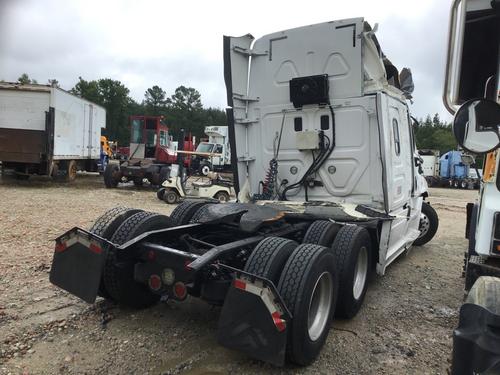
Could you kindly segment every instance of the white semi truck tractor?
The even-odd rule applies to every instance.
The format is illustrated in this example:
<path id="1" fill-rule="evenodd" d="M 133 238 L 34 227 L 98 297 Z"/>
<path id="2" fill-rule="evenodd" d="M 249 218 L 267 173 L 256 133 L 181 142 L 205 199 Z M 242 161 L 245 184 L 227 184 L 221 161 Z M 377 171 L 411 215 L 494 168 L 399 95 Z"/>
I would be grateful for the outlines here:
<path id="1" fill-rule="evenodd" d="M 51 282 L 90 303 L 99 295 L 126 306 L 145 307 L 167 298 L 183 302 L 188 295 L 222 307 L 217 332 L 218 343 L 263 361 L 282 366 L 287 361 L 306 366 L 314 361 L 322 349 L 335 317 L 350 318 L 363 313 L 362 307 L 372 272 L 382 276 L 394 260 L 415 245 L 424 245 L 432 239 L 438 227 L 438 217 L 431 205 L 425 201 L 428 196 L 425 178 L 419 172 L 420 159 L 416 150 L 407 100 L 411 90 L 407 80 L 400 80 L 399 71 L 385 56 L 372 28 L 363 18 L 352 18 L 284 30 L 256 39 L 249 34 L 241 37 L 224 37 L 224 75 L 227 92 L 228 133 L 237 201 L 224 203 L 189 199 L 177 206 L 169 217 L 136 209 L 118 207 L 102 215 L 90 229 L 73 228 L 57 238 L 50 277 Z"/>
<path id="2" fill-rule="evenodd" d="M 443 97 L 444 103 L 449 112 L 454 114 L 453 131 L 458 144 L 467 152 L 484 156 L 485 161 L 480 191 L 476 201 L 467 205 L 466 237 L 469 243 L 464 258 L 465 293 L 466 299 L 460 310 L 459 324 L 453 335 L 453 351 L 452 374 L 500 374 L 500 173 L 499 169 L 500 153 L 500 114 L 499 95 L 500 61 L 500 0 L 455 0 L 452 5 L 446 71 L 446 78 Z"/>

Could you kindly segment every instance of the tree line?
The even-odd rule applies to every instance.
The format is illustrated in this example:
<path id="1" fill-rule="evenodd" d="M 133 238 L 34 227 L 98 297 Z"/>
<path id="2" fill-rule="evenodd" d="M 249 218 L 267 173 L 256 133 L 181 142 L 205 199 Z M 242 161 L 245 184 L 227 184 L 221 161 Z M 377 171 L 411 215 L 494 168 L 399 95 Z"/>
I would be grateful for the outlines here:
<path id="1" fill-rule="evenodd" d="M 106 126 L 105 135 L 111 140 L 116 140 L 120 144 L 125 145 L 129 143 L 130 135 L 128 119 L 130 115 L 141 115 L 164 116 L 164 121 L 169 127 L 170 134 L 174 136 L 174 139 L 178 139 L 181 128 L 198 138 L 205 137 L 204 130 L 205 126 L 227 126 L 225 111 L 218 108 L 203 107 L 199 91 L 191 87 L 180 86 L 176 88 L 173 94 L 169 95 L 160 87 L 155 85 L 145 91 L 143 100 L 139 103 L 130 96 L 130 91 L 122 82 L 108 78 L 93 80 L 86 80 L 79 76 L 79 80 L 74 87 L 69 90 L 71 93 L 100 105 L 106 109 Z M 38 84 L 25 73 L 17 81 L 23 84 Z M 48 84 L 59 87 L 58 80 L 48 80 Z"/>
<path id="2" fill-rule="evenodd" d="M 414 123 L 414 132 L 417 148 L 420 150 L 428 149 L 433 150 L 439 150 L 441 155 L 451 150 L 457 150 L 457 144 L 452 131 L 451 124 L 441 120 L 438 114 L 435 114 L 432 118 L 429 114 L 425 119 L 421 119 Z"/>
<path id="3" fill-rule="evenodd" d="M 129 138 L 128 116 L 133 115 L 145 115 L 164 116 L 172 135 L 177 139 L 181 128 L 190 132 L 198 138 L 204 136 L 204 126 L 226 126 L 226 113 L 218 108 L 204 108 L 201 99 L 201 95 L 195 88 L 182 86 L 177 87 L 174 93 L 169 95 L 161 87 L 154 85 L 145 91 L 143 100 L 139 103 L 130 97 L 130 91 L 122 82 L 108 78 L 88 81 L 79 76 L 79 80 L 70 92 L 104 107 L 107 111 L 107 120 L 106 135 L 112 140 L 116 140 L 122 144 L 128 144 Z M 458 148 L 451 129 L 451 124 L 441 120 L 438 114 L 414 122 L 414 133 L 418 149 L 426 149 L 439 150 L 440 154 Z M 38 83 L 24 73 L 17 81 L 21 83 Z M 58 80 L 50 79 L 47 84 L 58 86 Z"/>

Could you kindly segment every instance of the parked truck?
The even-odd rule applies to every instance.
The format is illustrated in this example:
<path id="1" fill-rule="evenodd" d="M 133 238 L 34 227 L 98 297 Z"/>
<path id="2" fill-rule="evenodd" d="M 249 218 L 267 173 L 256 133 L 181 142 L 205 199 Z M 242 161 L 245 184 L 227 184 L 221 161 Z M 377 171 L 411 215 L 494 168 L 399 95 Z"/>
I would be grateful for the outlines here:
<path id="1" fill-rule="evenodd" d="M 18 178 L 24 179 L 32 175 L 47 175 L 71 181 L 75 179 L 77 170 L 97 171 L 101 149 L 100 145 L 101 129 L 106 127 L 106 110 L 96 104 L 71 94 L 57 87 L 45 85 L 10 83 L 1 82 L 0 87 L 0 160 L 2 164 L 2 171 L 12 170 Z"/>
<path id="2" fill-rule="evenodd" d="M 228 135 L 228 126 L 206 126 L 204 132 L 209 137 L 207 141 L 200 142 L 197 147 L 195 153 L 192 153 L 192 162 L 191 169 L 198 172 L 200 175 L 207 176 L 211 171 L 220 172 L 229 172 L 231 169 L 231 152 Z"/>
<path id="3" fill-rule="evenodd" d="M 463 160 L 468 155 L 459 150 L 451 150 L 440 156 L 438 150 L 418 150 L 422 160 L 422 171 L 430 187 L 447 187 L 465 189 L 479 189 L 480 179 L 474 167 Z"/>
<path id="4" fill-rule="evenodd" d="M 169 174 L 171 165 L 178 162 L 179 155 L 178 150 L 194 151 L 195 138 L 190 135 L 184 135 L 183 130 L 180 142 L 176 141 L 170 136 L 168 127 L 164 121 L 164 116 L 143 116 L 138 115 L 129 117 L 130 125 L 130 145 L 128 150 L 128 159 L 115 163 L 108 163 L 104 172 L 104 183 L 107 188 L 113 188 L 117 187 L 119 183 L 125 183 L 131 181 L 137 186 L 142 186 L 146 181 L 153 185 L 158 186 L 166 179 Z M 186 166 L 190 166 L 190 159 L 181 156 L 183 162 Z"/>
<path id="5" fill-rule="evenodd" d="M 335 317 L 352 318 L 361 310 L 372 270 L 383 276 L 390 264 L 413 245 L 423 245 L 432 239 L 438 227 L 438 215 L 427 201 L 427 184 L 419 169 L 420 158 L 417 153 L 406 99 L 410 94 L 408 86 L 400 85 L 398 69 L 385 57 L 373 30 L 363 18 L 353 18 L 285 30 L 255 39 L 250 34 L 240 37 L 224 37 L 224 73 L 227 91 L 229 134 L 237 202 L 185 201 L 177 206 L 169 217 L 136 209 L 114 208 L 97 220 L 91 229 L 73 228 L 57 238 L 50 276 L 51 282 L 90 303 L 94 302 L 98 294 L 119 304 L 137 307 L 151 306 L 164 297 L 182 302 L 189 295 L 222 307 L 217 332 L 218 343 L 280 366 L 287 360 L 304 366 L 315 360 L 324 344 Z"/>
<path id="6" fill-rule="evenodd" d="M 466 152 L 485 156 L 480 192 L 475 202 L 468 203 L 465 236 L 468 240 L 468 246 L 464 254 L 465 302 L 460 309 L 458 326 L 453 333 L 452 374 L 500 374 L 500 172 L 499 168 L 500 154 L 500 0 L 454 0 L 451 9 L 445 83 L 443 97 L 444 106 L 454 115 L 453 132 L 458 143 Z"/>

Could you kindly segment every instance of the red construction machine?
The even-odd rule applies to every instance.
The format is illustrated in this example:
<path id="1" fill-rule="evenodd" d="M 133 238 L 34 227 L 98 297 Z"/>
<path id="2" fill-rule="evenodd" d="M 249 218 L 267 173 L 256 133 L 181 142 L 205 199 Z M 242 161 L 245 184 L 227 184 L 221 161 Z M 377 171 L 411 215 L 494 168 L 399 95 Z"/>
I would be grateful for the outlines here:
<path id="1" fill-rule="evenodd" d="M 104 180 L 106 187 L 111 188 L 117 187 L 118 183 L 133 181 L 136 186 L 141 186 L 144 182 L 148 182 L 152 185 L 160 185 L 168 177 L 170 170 L 170 165 L 179 162 L 178 157 L 181 155 L 176 151 L 195 151 L 195 141 L 191 134 L 185 136 L 182 130 L 181 141 L 173 141 L 172 136 L 170 136 L 168 126 L 165 124 L 163 116 L 130 116 L 129 120 L 130 124 L 130 140 L 129 155 L 127 160 L 119 163 L 109 163 L 104 173 Z M 180 158 L 186 167 L 189 167 L 190 158 Z"/>

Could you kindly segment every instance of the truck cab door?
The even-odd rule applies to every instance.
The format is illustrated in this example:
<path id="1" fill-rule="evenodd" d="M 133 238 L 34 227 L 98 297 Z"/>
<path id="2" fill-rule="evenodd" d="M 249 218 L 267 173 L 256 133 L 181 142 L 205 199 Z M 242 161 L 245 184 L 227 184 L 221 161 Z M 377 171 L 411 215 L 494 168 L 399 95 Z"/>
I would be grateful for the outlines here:
<path id="1" fill-rule="evenodd" d="M 380 126 L 383 140 L 382 151 L 384 156 L 386 169 L 385 178 L 387 195 L 386 200 L 386 208 L 389 214 L 395 217 L 390 226 L 386 225 L 383 229 L 388 240 L 387 249 L 385 260 L 388 264 L 404 250 L 406 246 L 418 237 L 418 219 L 420 212 L 419 206 L 413 199 L 413 193 L 415 181 L 415 174 L 414 155 L 410 130 L 408 111 L 406 104 L 399 100 L 385 94 L 379 94 L 379 102 L 382 109 Z"/>

